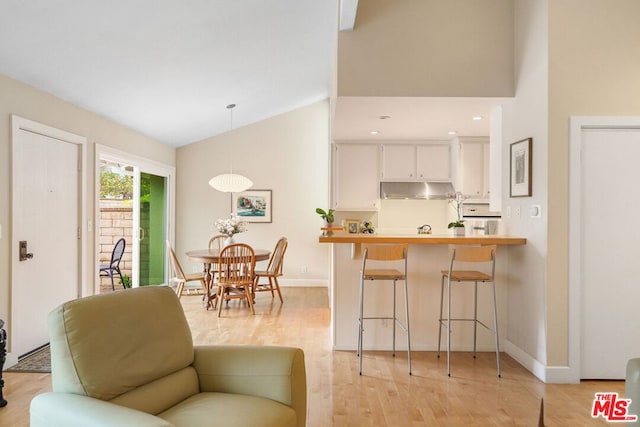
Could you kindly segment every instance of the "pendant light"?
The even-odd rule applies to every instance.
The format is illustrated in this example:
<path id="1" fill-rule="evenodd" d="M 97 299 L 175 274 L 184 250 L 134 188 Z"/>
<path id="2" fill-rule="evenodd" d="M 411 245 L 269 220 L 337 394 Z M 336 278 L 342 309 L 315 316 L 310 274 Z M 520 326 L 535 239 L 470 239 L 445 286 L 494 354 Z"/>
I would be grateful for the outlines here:
<path id="1" fill-rule="evenodd" d="M 230 173 L 218 175 L 209 180 L 209 185 L 215 189 L 222 192 L 236 193 L 244 191 L 250 188 L 253 184 L 253 182 L 245 176 L 233 173 L 233 169 L 232 162 L 233 164 L 232 147 L 230 148 Z M 233 104 L 229 104 L 226 108 L 230 110 L 230 129 L 233 130 L 233 109 L 237 105 Z"/>

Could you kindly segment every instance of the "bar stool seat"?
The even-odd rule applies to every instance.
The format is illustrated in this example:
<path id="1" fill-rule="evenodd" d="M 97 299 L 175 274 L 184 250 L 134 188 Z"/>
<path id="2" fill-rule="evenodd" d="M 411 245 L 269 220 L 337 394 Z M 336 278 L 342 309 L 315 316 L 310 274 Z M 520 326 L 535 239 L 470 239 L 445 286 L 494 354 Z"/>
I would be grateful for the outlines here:
<path id="1" fill-rule="evenodd" d="M 364 320 L 392 320 L 393 326 L 393 356 L 395 356 L 396 324 L 407 333 L 407 343 L 409 375 L 411 375 L 411 356 L 407 278 L 407 260 L 408 244 L 364 244 L 362 264 L 360 279 L 358 330 L 358 347 L 357 352 L 359 359 L 359 374 L 362 375 L 363 340 Z M 366 281 L 379 281 L 377 280 L 392 281 L 393 285 L 393 314 L 381 316 L 364 316 L 364 285 Z M 405 315 L 404 323 L 399 320 L 396 313 L 396 287 L 397 281 L 404 281 Z M 367 268 L 367 261 L 394 262 L 402 261 L 403 271 L 393 268 L 388 269 L 372 268 Z"/>
<path id="2" fill-rule="evenodd" d="M 495 338 L 495 346 L 498 378 L 500 375 L 499 340 L 497 314 L 495 284 L 495 259 L 496 245 L 488 246 L 456 246 L 452 248 L 448 270 L 442 270 L 439 326 L 437 357 L 440 357 L 441 341 L 441 333 L 443 327 L 447 329 L 447 374 L 451 376 L 450 364 L 451 340 L 451 322 L 473 322 L 474 332 L 473 357 L 476 358 L 477 340 L 477 326 L 480 325 L 493 333 Z M 474 309 L 473 318 L 451 318 L 451 283 L 459 283 L 470 282 L 474 283 Z M 477 310 L 477 295 L 478 283 L 490 283 L 492 288 L 493 318 L 493 328 L 478 319 Z M 489 272 L 476 270 L 459 270 L 455 269 L 459 262 L 464 262 L 466 267 L 469 264 L 484 265 Z M 443 318 L 444 292 L 445 281 L 447 285 L 447 316 Z"/>

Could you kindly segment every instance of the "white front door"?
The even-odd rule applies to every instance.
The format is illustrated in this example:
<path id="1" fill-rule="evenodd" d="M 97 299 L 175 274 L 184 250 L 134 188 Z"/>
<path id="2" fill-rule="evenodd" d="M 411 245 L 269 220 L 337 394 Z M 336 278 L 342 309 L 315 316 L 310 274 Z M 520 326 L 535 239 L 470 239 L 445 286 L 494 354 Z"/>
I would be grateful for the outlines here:
<path id="1" fill-rule="evenodd" d="M 596 127 L 582 129 L 580 139 L 581 158 L 579 176 L 580 188 L 571 188 L 578 191 L 580 205 L 574 206 L 574 214 L 579 216 L 579 236 L 571 236 L 580 239 L 579 250 L 579 282 L 572 282 L 572 286 L 580 286 L 580 379 L 624 379 L 626 364 L 629 359 L 640 355 L 640 342 L 637 338 L 640 322 L 637 309 L 640 298 L 640 261 L 637 243 L 640 239 L 640 228 L 636 219 L 640 206 L 638 187 L 640 183 L 640 169 L 637 162 L 640 157 L 640 128 L 612 126 L 608 128 Z"/>
<path id="2" fill-rule="evenodd" d="M 12 140 L 13 161 L 12 186 L 12 250 L 11 315 L 9 327 L 10 361 L 49 342 L 46 320 L 49 312 L 61 303 L 78 297 L 80 293 L 81 255 L 81 166 L 83 138 L 14 116 Z M 21 245 L 26 245 L 27 257 L 20 257 Z"/>

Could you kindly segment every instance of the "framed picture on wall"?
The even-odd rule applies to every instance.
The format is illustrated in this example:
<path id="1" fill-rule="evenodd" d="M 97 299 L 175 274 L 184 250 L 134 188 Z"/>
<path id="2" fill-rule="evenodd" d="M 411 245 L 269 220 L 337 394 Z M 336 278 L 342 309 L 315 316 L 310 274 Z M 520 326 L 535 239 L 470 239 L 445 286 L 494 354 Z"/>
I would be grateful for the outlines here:
<path id="1" fill-rule="evenodd" d="M 272 223 L 272 190 L 248 190 L 240 193 L 232 193 L 232 213 L 240 218 L 244 221 L 250 223 Z"/>
<path id="2" fill-rule="evenodd" d="M 510 144 L 510 197 L 528 197 L 532 195 L 532 138 L 528 138 Z"/>

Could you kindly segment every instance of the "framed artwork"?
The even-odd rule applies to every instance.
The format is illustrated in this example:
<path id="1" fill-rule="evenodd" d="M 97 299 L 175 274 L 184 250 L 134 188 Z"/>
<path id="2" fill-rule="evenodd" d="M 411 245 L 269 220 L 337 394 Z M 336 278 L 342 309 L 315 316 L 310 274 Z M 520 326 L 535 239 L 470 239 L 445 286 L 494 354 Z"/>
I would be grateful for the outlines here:
<path id="1" fill-rule="evenodd" d="M 346 220 L 345 221 L 345 227 L 349 234 L 350 233 L 358 233 L 360 224 L 358 220 L 352 220 L 348 219 Z"/>
<path id="2" fill-rule="evenodd" d="M 510 144 L 510 197 L 528 197 L 532 195 L 532 138 L 528 138 Z"/>
<path id="3" fill-rule="evenodd" d="M 247 190 L 247 191 L 236 193 L 232 193 L 232 213 L 240 218 L 244 221 L 250 223 L 272 223 L 272 190 Z"/>

